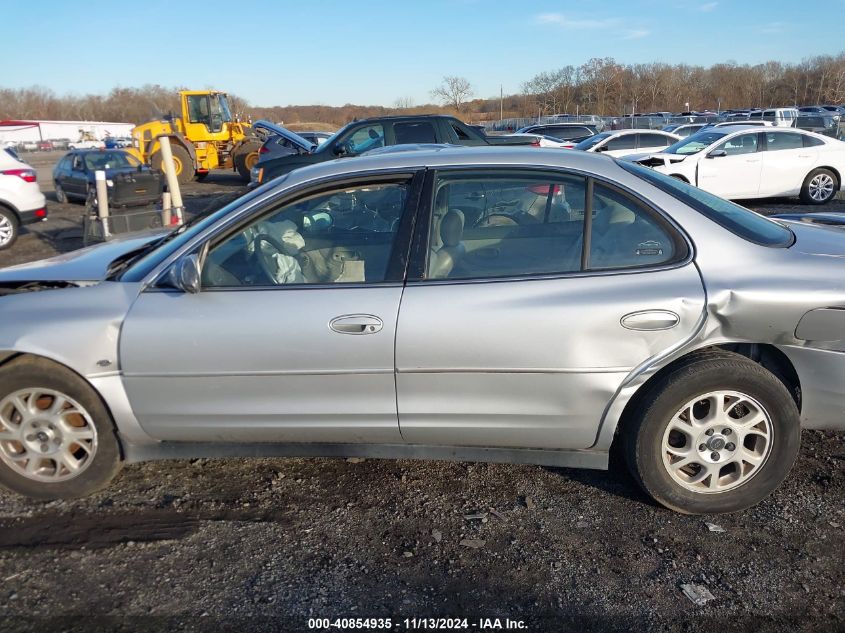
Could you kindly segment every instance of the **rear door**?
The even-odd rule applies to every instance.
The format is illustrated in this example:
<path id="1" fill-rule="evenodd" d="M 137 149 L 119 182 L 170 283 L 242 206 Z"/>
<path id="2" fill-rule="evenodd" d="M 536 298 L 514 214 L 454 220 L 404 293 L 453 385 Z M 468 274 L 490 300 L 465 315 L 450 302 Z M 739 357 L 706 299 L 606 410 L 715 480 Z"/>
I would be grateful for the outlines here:
<path id="1" fill-rule="evenodd" d="M 815 147 L 804 147 L 804 135 L 797 132 L 787 131 L 781 131 L 774 129 L 761 134 L 764 139 L 762 157 L 762 168 L 759 194 L 775 196 L 780 195 L 794 195 L 799 192 L 804 180 L 816 163 L 819 150 Z"/>
<path id="2" fill-rule="evenodd" d="M 704 292 L 684 238 L 655 211 L 614 186 L 575 174 L 507 169 L 494 169 L 475 172 L 441 172 L 430 176 L 429 212 L 420 215 L 412 266 L 400 309 L 396 343 L 397 397 L 401 434 L 409 443 L 501 447 L 584 448 L 593 444 L 604 409 L 631 369 L 690 335 L 704 307 Z"/>
<path id="3" fill-rule="evenodd" d="M 642 133 L 637 135 L 638 152 L 660 152 L 676 141 L 670 137 L 659 134 Z"/>

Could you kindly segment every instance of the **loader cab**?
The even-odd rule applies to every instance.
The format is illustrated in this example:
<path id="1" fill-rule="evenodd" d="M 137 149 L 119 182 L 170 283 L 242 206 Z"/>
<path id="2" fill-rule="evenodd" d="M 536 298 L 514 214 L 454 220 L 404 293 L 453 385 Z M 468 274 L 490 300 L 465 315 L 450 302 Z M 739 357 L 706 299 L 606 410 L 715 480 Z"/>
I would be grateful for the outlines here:
<path id="1" fill-rule="evenodd" d="M 226 123 L 231 123 L 233 119 L 226 94 L 214 92 L 182 92 L 182 104 L 184 116 L 183 120 L 186 127 L 186 137 L 193 139 L 200 139 L 205 136 L 210 140 L 221 140 L 217 135 L 226 135 Z"/>

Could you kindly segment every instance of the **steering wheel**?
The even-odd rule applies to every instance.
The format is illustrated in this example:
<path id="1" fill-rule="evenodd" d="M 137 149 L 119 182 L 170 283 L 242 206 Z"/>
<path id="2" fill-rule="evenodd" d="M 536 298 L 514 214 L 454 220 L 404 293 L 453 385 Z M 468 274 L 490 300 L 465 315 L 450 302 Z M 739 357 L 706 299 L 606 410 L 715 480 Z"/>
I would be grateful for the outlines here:
<path id="1" fill-rule="evenodd" d="M 284 253 L 284 246 L 278 239 L 266 233 L 262 233 L 255 236 L 253 240 L 254 253 L 262 270 L 272 283 L 279 285 L 276 276 L 278 265 L 273 255 Z M 262 246 L 263 242 L 269 244 L 276 253 L 267 253 Z"/>

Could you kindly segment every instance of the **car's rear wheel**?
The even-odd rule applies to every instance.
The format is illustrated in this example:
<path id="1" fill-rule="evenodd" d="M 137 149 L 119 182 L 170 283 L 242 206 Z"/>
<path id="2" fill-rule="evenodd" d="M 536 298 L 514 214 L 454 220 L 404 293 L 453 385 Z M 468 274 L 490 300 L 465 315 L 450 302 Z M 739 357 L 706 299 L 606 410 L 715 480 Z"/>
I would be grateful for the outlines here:
<path id="1" fill-rule="evenodd" d="M 626 457 L 630 470 L 646 492 L 661 504 L 680 512 L 692 514 L 713 514 L 739 511 L 757 503 L 771 493 L 786 477 L 798 453 L 800 442 L 799 413 L 795 402 L 782 382 L 765 368 L 739 355 L 722 353 L 692 357 L 672 370 L 648 391 L 635 409 L 624 436 Z"/>
<path id="2" fill-rule="evenodd" d="M 812 171 L 805 180 L 801 190 L 800 197 L 805 204 L 819 205 L 827 203 L 834 198 L 839 188 L 839 183 L 835 174 L 827 169 L 821 168 Z"/>
<path id="3" fill-rule="evenodd" d="M 8 208 L 0 206 L 0 250 L 4 250 L 10 248 L 15 242 L 18 236 L 19 230 L 19 224 L 17 216 Z"/>
<path id="4" fill-rule="evenodd" d="M 55 194 L 56 198 L 59 203 L 63 204 L 67 203 L 67 196 L 62 187 L 60 183 L 56 182 L 55 185 Z"/>
<path id="5" fill-rule="evenodd" d="M 78 375 L 45 359 L 22 357 L 0 367 L 0 484 L 17 493 L 39 499 L 73 498 L 88 495 L 106 486 L 118 472 L 121 464 L 119 447 L 110 415 L 94 390 Z"/>

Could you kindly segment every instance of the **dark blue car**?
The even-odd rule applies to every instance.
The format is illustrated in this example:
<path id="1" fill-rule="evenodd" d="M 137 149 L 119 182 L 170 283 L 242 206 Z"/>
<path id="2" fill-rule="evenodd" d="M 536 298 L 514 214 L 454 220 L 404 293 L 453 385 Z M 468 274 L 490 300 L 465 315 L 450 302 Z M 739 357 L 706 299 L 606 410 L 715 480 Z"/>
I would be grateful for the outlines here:
<path id="1" fill-rule="evenodd" d="M 99 170 L 105 171 L 109 189 L 109 207 L 115 207 L 153 204 L 160 199 L 164 183 L 163 176 L 161 172 L 141 163 L 138 159 L 123 150 L 114 149 L 108 150 L 91 149 L 89 150 L 74 150 L 65 155 L 54 168 L 53 175 L 57 200 L 62 203 L 72 200 L 85 201 L 96 190 L 95 181 L 95 172 Z"/>

